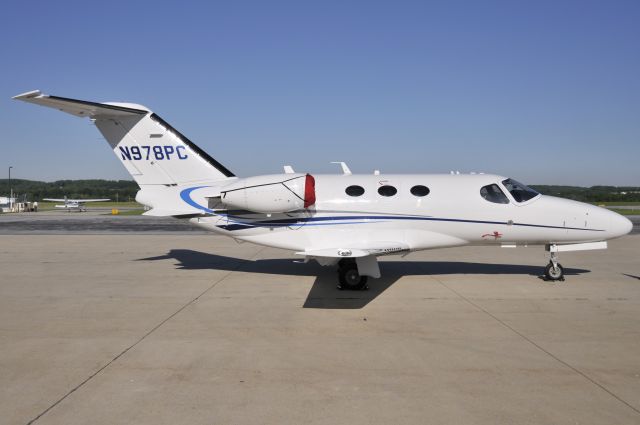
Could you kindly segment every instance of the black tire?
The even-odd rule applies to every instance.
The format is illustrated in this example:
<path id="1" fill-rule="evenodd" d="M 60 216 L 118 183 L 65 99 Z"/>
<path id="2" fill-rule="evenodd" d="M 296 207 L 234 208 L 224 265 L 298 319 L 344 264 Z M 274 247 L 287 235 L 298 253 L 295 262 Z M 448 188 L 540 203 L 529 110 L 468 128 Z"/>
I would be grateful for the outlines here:
<path id="1" fill-rule="evenodd" d="M 558 263 L 556 268 L 551 261 L 546 267 L 545 270 L 545 276 L 547 280 L 554 281 L 563 281 L 564 279 L 564 271 L 562 266 Z"/>
<path id="2" fill-rule="evenodd" d="M 340 288 L 347 290 L 361 290 L 367 288 L 367 276 L 361 276 L 358 272 L 357 268 L 354 263 L 353 265 L 347 265 L 340 268 L 339 272 L 339 276 Z"/>
<path id="3" fill-rule="evenodd" d="M 349 267 L 357 267 L 356 264 L 355 259 L 351 258 L 341 258 L 338 263 L 338 267 L 339 271 L 340 271 Z"/>

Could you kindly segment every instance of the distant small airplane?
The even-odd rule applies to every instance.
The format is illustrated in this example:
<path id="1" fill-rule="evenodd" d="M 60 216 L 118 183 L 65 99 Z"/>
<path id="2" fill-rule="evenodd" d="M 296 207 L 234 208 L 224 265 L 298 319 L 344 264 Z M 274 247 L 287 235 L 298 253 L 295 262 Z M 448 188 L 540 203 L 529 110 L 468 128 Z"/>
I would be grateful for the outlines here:
<path id="1" fill-rule="evenodd" d="M 85 203 L 109 201 L 111 199 L 69 199 L 65 196 L 63 199 L 49 198 L 44 198 L 43 201 L 60 202 L 65 203 L 61 205 L 55 205 L 55 208 L 64 208 L 69 212 L 73 210 L 81 212 L 86 211 L 86 209 L 84 205 Z"/>
<path id="2" fill-rule="evenodd" d="M 557 258 L 559 252 L 607 248 L 607 240 L 623 236 L 631 231 L 632 223 L 621 215 L 593 205 L 544 195 L 510 178 L 492 174 L 408 174 L 382 175 L 377 171 L 368 175 L 355 175 L 341 162 L 342 175 L 315 175 L 295 172 L 291 166 L 285 166 L 284 173 L 239 178 L 145 106 L 127 103 L 99 103 L 46 95 L 37 90 L 13 97 L 19 100 L 52 108 L 80 117 L 88 117 L 103 135 L 117 157 L 142 189 L 136 195 L 136 201 L 152 208 L 143 215 L 175 217 L 188 220 L 198 226 L 238 240 L 295 251 L 307 260 L 312 259 L 325 266 L 337 266 L 340 288 L 354 290 L 366 288 L 367 277 L 380 277 L 378 257 L 422 250 L 470 245 L 498 246 L 506 248 L 542 244 L 551 255 L 545 273 L 548 280 L 563 280 L 564 271 Z"/>

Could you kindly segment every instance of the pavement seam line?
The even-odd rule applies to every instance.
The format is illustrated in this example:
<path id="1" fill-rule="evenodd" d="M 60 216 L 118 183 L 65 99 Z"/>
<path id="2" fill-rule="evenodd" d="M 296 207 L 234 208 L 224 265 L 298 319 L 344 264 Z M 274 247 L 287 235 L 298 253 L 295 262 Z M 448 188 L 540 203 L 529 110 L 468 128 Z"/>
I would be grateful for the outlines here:
<path id="1" fill-rule="evenodd" d="M 140 343 L 162 326 L 174 317 L 198 300 L 208 292 L 214 288 L 233 273 L 239 271 L 244 264 L 248 261 L 253 261 L 267 247 L 263 247 L 256 252 L 249 260 L 238 259 L 237 266 L 230 270 L 194 298 L 189 301 L 146 333 L 131 345 L 126 348 L 113 358 L 69 391 L 63 396 L 48 407 L 34 418 L 29 421 L 26 425 L 31 425 L 58 405 L 68 397 L 83 386 Z"/>
<path id="2" fill-rule="evenodd" d="M 640 414 L 640 410 L 629 403 L 595 380 L 584 372 L 558 357 L 538 344 L 534 341 L 505 322 L 481 306 L 475 303 L 457 291 L 450 287 L 440 280 L 432 276 L 430 277 L 447 289 L 455 294 L 460 298 L 477 309 L 481 311 L 535 347 L 550 357 L 581 376 L 611 396 L 637 413 Z"/>

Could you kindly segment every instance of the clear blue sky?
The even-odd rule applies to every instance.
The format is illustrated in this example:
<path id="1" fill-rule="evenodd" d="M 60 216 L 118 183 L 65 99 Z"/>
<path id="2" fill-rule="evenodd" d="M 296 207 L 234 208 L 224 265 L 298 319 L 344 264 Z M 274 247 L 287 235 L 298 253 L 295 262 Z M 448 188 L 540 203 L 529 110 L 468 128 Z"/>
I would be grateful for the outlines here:
<path id="1" fill-rule="evenodd" d="M 130 101 L 148 106 L 239 176 L 280 172 L 283 164 L 292 164 L 297 171 L 339 172 L 329 161 L 346 161 L 355 172 L 414 172 L 483 171 L 508 175 L 528 183 L 640 185 L 640 1 L 520 1 L 363 1 L 153 2 L 15 1 L 4 3 L 0 19 L 0 123 L 1 132 L 0 177 L 12 164 L 14 177 L 47 180 L 67 178 L 130 178 L 94 127 L 86 120 L 11 100 L 10 96 L 37 88 L 55 95 L 98 101 Z"/>

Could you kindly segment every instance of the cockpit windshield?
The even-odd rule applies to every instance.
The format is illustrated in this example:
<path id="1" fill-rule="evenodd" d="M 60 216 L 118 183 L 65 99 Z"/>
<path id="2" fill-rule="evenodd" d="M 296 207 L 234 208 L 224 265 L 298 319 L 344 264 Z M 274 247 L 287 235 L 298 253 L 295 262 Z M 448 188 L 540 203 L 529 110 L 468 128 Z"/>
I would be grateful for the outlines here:
<path id="1" fill-rule="evenodd" d="M 509 178 L 501 182 L 507 190 L 508 190 L 515 200 L 515 201 L 519 203 L 527 201 L 539 195 L 539 193 L 523 184 Z"/>

